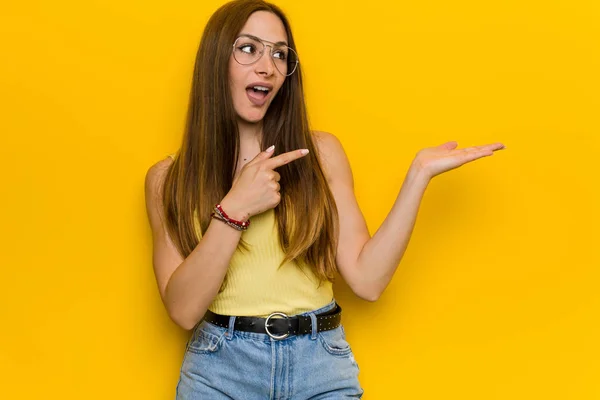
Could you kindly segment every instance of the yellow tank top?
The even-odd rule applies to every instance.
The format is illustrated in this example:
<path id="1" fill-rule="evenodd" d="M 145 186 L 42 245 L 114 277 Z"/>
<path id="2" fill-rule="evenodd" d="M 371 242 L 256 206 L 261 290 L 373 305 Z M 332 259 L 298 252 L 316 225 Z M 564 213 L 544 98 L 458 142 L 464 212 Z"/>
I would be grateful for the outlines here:
<path id="1" fill-rule="evenodd" d="M 209 308 L 214 313 L 239 316 L 258 316 L 265 317 L 274 312 L 283 312 L 289 315 L 295 315 L 323 307 L 333 300 L 333 292 L 332 283 L 326 280 L 319 285 L 319 279 L 308 264 L 298 261 L 288 262 L 278 268 L 284 257 L 284 253 L 279 243 L 279 237 L 274 208 L 252 217 L 250 227 L 242 233 L 242 238 L 249 246 L 249 250 L 245 251 L 238 247 L 233 254 L 226 274 L 227 278 L 224 290 L 217 294 Z M 194 219 L 197 236 L 201 237 L 200 223 L 196 212 Z"/>

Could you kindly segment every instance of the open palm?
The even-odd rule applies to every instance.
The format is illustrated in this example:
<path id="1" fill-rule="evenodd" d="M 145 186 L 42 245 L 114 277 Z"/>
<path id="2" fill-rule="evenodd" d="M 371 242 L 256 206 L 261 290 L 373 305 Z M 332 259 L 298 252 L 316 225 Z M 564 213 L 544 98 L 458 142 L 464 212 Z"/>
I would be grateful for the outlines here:
<path id="1" fill-rule="evenodd" d="M 424 171 L 430 178 L 442 173 L 456 168 L 462 165 L 480 158 L 493 155 L 494 151 L 506 148 L 502 143 L 497 143 L 478 146 L 474 146 L 461 149 L 456 149 L 458 143 L 455 141 L 450 141 L 438 146 L 426 148 L 419 151 L 414 159 L 413 164 Z"/>

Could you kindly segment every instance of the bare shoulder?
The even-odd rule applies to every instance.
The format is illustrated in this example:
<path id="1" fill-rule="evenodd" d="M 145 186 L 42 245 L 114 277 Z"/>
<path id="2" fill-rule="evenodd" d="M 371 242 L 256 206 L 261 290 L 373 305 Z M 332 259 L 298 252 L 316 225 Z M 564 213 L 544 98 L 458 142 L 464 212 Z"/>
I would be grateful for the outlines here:
<path id="1" fill-rule="evenodd" d="M 163 183 L 169 168 L 173 162 L 173 160 L 169 155 L 165 158 L 160 160 L 149 167 L 146 173 L 145 180 L 145 194 L 147 210 L 148 214 L 153 230 L 157 228 L 162 212 L 162 185 Z"/>
<path id="2" fill-rule="evenodd" d="M 328 181 L 334 180 L 338 178 L 347 178 L 348 174 L 351 174 L 349 162 L 341 142 L 334 134 L 323 131 L 312 131 L 313 138 L 315 143 L 324 172 Z"/>
<path id="3" fill-rule="evenodd" d="M 316 146 L 318 150 L 322 155 L 326 156 L 330 156 L 332 152 L 343 151 L 341 143 L 339 139 L 333 134 L 329 132 L 321 131 L 312 131 L 312 135 Z"/>
<path id="4" fill-rule="evenodd" d="M 169 168 L 173 162 L 173 159 L 169 156 L 166 157 L 158 161 L 149 167 L 146 173 L 145 183 L 146 189 L 151 188 L 158 189 L 161 185 L 167 173 Z"/>

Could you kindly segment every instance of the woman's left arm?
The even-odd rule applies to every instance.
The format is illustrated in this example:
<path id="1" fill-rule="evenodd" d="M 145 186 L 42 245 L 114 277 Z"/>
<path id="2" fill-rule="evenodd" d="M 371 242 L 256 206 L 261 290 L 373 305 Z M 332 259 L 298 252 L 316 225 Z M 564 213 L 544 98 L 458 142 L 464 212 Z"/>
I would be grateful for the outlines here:
<path id="1" fill-rule="evenodd" d="M 355 196 L 352 172 L 346 155 L 340 142 L 334 135 L 324 132 L 315 132 L 315 137 L 320 157 L 329 186 L 335 199 L 339 217 L 339 235 L 336 259 L 338 270 L 343 278 L 357 296 L 369 301 L 376 301 L 388 285 L 408 245 L 415 223 L 422 197 L 431 179 L 437 175 L 479 158 L 492 155 L 494 151 L 505 148 L 501 143 L 457 149 L 457 142 L 448 142 L 436 147 L 428 148 L 419 151 L 409 168 L 399 193 L 390 212 L 375 234 L 371 237 Z"/>

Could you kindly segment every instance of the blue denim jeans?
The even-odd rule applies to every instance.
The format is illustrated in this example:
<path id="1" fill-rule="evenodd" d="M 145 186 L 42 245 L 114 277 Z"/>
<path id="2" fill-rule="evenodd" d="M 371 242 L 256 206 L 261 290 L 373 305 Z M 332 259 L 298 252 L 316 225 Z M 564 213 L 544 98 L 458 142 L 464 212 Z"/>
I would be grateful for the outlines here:
<path id="1" fill-rule="evenodd" d="M 176 392 L 176 400 L 219 400 L 223 399 L 246 400 L 291 400 L 360 399 L 364 392 L 358 381 L 359 367 L 354 358 L 342 325 L 332 330 L 316 332 L 316 314 L 330 310 L 335 307 L 335 298 L 329 304 L 321 308 L 301 314 L 312 318 L 313 331 L 309 334 L 293 335 L 277 341 L 266 334 L 232 330 L 236 316 L 230 317 L 229 328 L 221 327 L 203 320 L 193 329 L 191 337 L 187 343 Z"/>

